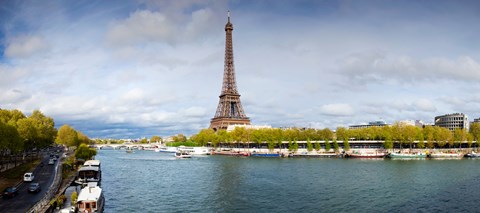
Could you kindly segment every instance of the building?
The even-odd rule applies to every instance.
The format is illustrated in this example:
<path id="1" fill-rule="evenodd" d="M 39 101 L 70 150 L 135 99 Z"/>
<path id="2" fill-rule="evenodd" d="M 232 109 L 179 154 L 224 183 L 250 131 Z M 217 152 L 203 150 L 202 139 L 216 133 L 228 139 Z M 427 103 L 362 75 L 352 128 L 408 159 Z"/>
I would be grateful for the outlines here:
<path id="1" fill-rule="evenodd" d="M 230 21 L 230 15 L 228 12 L 228 20 L 225 27 L 226 36 L 225 51 L 224 73 L 223 78 L 223 84 L 221 93 L 219 97 L 220 98 L 214 118 L 211 119 L 210 128 L 216 131 L 222 129 L 226 129 L 230 125 L 250 125 L 250 120 L 245 114 L 242 106 L 240 100 L 240 95 L 237 89 L 234 66 L 233 50 L 232 37 L 233 25 Z"/>
<path id="2" fill-rule="evenodd" d="M 386 126 L 390 125 L 383 121 L 374 121 L 372 122 L 367 123 L 369 124 L 352 125 L 347 128 L 350 129 L 359 129 L 373 127 L 379 127 Z"/>
<path id="3" fill-rule="evenodd" d="M 456 129 L 466 129 L 468 132 L 469 126 L 468 118 L 465 114 L 461 113 L 452 113 L 454 114 L 449 114 L 438 116 L 435 117 L 434 122 L 435 126 L 443 127 L 448 129 L 453 132 Z"/>

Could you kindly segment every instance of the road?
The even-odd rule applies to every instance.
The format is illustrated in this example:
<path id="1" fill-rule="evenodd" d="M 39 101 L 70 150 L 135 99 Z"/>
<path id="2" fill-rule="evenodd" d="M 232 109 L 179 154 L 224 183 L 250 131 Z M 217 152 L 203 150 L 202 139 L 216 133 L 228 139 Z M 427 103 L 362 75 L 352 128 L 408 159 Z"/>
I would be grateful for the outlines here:
<path id="1" fill-rule="evenodd" d="M 28 187 L 30 183 L 24 182 L 19 185 L 18 195 L 13 198 L 9 199 L 0 199 L 0 212 L 16 213 L 17 212 L 21 213 L 25 212 L 38 202 L 40 200 L 41 200 L 52 184 L 54 179 L 55 169 L 57 164 L 59 160 L 55 161 L 55 165 L 48 165 L 49 155 L 45 154 L 42 160 L 44 166 L 37 166 L 33 172 L 35 177 L 33 182 L 38 182 L 41 186 L 41 191 L 37 193 L 28 193 Z"/>

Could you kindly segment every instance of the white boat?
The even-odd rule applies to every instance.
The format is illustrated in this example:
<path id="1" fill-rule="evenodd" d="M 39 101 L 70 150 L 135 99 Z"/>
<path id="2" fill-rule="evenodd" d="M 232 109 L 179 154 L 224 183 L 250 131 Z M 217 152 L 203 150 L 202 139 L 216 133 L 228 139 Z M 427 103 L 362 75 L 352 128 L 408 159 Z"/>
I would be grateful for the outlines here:
<path id="1" fill-rule="evenodd" d="M 186 152 L 192 155 L 206 155 L 210 154 L 210 149 L 206 147 L 189 147 L 182 146 L 178 147 L 178 150 Z"/>
<path id="2" fill-rule="evenodd" d="M 159 152 L 168 153 L 176 153 L 177 151 L 177 147 L 160 147 L 159 150 Z"/>
<path id="3" fill-rule="evenodd" d="M 388 157 L 393 158 L 426 158 L 427 156 L 427 154 L 423 153 L 390 153 L 388 156 Z"/>
<path id="4" fill-rule="evenodd" d="M 100 160 L 87 160 L 84 164 L 83 166 L 91 166 L 100 168 L 101 165 Z"/>
<path id="5" fill-rule="evenodd" d="M 98 213 L 103 212 L 105 199 L 104 198 L 102 191 L 102 189 L 95 184 L 90 183 L 88 186 L 84 187 L 80 192 L 78 196 L 76 205 L 78 212 L 85 213 Z"/>
<path id="6" fill-rule="evenodd" d="M 180 151 L 175 152 L 175 157 L 178 158 L 190 158 L 193 156 L 187 152 L 183 151 L 178 150 Z"/>
<path id="7" fill-rule="evenodd" d="M 428 156 L 431 158 L 461 158 L 463 157 L 463 153 L 432 153 Z"/>
<path id="8" fill-rule="evenodd" d="M 92 182 L 98 183 L 98 186 L 101 180 L 101 172 L 100 167 L 92 166 L 84 166 L 79 169 L 78 172 L 77 176 L 75 180 L 75 183 L 81 185 Z"/>

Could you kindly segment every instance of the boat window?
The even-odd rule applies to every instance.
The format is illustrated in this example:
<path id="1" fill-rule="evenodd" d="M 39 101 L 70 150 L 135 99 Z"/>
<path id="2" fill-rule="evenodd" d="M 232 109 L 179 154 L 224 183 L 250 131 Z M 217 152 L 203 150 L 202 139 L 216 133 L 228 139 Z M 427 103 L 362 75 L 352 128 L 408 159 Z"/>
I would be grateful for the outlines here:
<path id="1" fill-rule="evenodd" d="M 94 201 L 92 204 L 92 208 L 95 209 L 96 207 L 96 203 Z"/>
<path id="2" fill-rule="evenodd" d="M 86 203 L 86 207 L 87 209 L 90 208 L 90 203 Z"/>

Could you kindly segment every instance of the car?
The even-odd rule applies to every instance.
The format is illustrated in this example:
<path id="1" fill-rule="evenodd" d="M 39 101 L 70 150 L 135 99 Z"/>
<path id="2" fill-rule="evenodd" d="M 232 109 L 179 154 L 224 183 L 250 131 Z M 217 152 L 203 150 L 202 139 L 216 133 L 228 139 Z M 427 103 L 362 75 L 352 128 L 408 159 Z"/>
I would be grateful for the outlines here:
<path id="1" fill-rule="evenodd" d="M 33 173 L 29 172 L 30 173 L 25 173 L 24 176 L 24 182 L 32 182 L 34 180 L 34 176 Z"/>
<path id="2" fill-rule="evenodd" d="M 18 195 L 18 188 L 14 187 L 10 187 L 6 188 L 3 192 L 3 197 L 6 198 L 12 198 L 17 195 Z"/>
<path id="3" fill-rule="evenodd" d="M 41 191 L 41 187 L 39 183 L 30 183 L 29 187 L 28 188 L 28 192 L 31 193 L 36 193 L 40 191 Z"/>
<path id="4" fill-rule="evenodd" d="M 53 165 L 55 163 L 54 159 L 49 159 L 48 165 Z"/>

